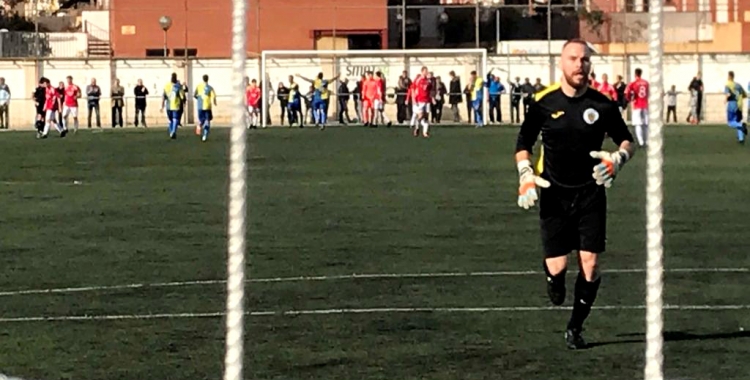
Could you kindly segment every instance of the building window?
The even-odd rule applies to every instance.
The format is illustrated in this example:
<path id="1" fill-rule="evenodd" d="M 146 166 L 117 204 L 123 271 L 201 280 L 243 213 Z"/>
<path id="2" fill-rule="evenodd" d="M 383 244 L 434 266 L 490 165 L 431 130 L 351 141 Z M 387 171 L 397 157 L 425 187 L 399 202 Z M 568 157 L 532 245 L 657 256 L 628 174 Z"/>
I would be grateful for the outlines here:
<path id="1" fill-rule="evenodd" d="M 196 57 L 197 55 L 197 49 L 193 48 L 188 48 L 186 54 L 186 49 L 174 49 L 174 53 L 173 56 L 176 57 L 186 57 L 184 56 L 192 57 Z"/>
<path id="2" fill-rule="evenodd" d="M 169 49 L 157 48 L 153 48 L 151 49 L 146 49 L 145 52 L 146 57 L 165 57 L 169 56 L 170 51 Z"/>

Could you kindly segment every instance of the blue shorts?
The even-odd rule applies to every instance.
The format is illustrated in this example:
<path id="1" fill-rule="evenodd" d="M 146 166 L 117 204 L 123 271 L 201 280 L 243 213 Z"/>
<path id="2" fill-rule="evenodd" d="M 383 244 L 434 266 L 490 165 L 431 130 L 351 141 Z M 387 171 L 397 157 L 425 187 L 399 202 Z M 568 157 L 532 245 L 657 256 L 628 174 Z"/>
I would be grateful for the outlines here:
<path id="1" fill-rule="evenodd" d="M 312 103 L 312 108 L 315 110 L 324 110 L 326 105 L 325 101 L 323 100 L 314 100 Z"/>
<path id="2" fill-rule="evenodd" d="M 202 123 L 206 121 L 212 121 L 213 117 L 212 114 L 212 110 L 199 110 L 198 113 L 198 117 L 200 122 Z"/>

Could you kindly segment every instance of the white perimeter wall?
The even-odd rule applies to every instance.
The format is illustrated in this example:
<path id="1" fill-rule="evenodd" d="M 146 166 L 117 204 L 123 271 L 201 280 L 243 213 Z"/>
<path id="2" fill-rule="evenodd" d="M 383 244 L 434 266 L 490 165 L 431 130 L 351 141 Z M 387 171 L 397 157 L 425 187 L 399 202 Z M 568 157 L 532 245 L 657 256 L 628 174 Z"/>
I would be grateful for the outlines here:
<path id="1" fill-rule="evenodd" d="M 188 62 L 165 60 L 126 60 L 104 61 L 64 60 L 43 61 L 39 63 L 18 61 L 0 61 L 0 77 L 4 77 L 12 91 L 11 126 L 17 128 L 30 128 L 30 121 L 33 117 L 33 106 L 29 98 L 40 76 L 46 76 L 56 84 L 70 74 L 82 89 L 95 77 L 106 98 L 114 78 L 119 78 L 128 96 L 126 110 L 130 120 L 133 110 L 132 90 L 138 79 L 142 79 L 153 95 L 149 103 L 148 115 L 152 123 L 164 123 L 163 119 L 158 111 L 161 91 L 172 72 L 176 72 L 181 81 L 187 78 L 188 86 L 193 89 L 204 74 L 208 75 L 219 96 L 219 107 L 214 111 L 218 123 L 227 122 L 230 118 L 226 104 L 231 91 L 231 62 L 227 60 L 196 60 Z M 447 84 L 449 71 L 454 70 L 462 79 L 462 87 L 467 84 L 469 73 L 473 70 L 482 71 L 481 58 L 474 56 L 409 57 L 388 57 L 324 58 L 295 58 L 281 57 L 269 58 L 266 63 L 266 80 L 275 88 L 280 81 L 286 83 L 289 75 L 299 74 L 311 78 L 321 71 L 328 78 L 339 72 L 350 81 L 349 88 L 354 89 L 354 83 L 365 70 L 380 70 L 385 73 L 389 87 L 395 86 L 398 77 L 405 68 L 412 78 L 424 64 Z M 688 84 L 698 70 L 702 70 L 707 94 L 704 107 L 707 122 L 724 122 L 722 93 L 728 71 L 733 70 L 744 87 L 750 82 L 750 55 L 691 55 L 675 56 L 664 56 L 664 86 L 676 85 L 679 91 L 685 91 Z M 507 86 L 507 78 L 540 78 L 546 84 L 559 75 L 553 60 L 546 56 L 501 56 L 488 58 L 487 66 L 500 75 Z M 594 71 L 600 75 L 607 72 L 612 80 L 619 74 L 628 79 L 635 68 L 642 68 L 645 79 L 649 78 L 647 56 L 598 56 L 593 59 Z M 251 78 L 260 78 L 260 60 L 248 60 L 246 74 Z M 684 119 L 689 96 L 683 93 L 678 102 L 678 118 Z M 105 98 L 102 102 L 103 119 L 108 126 L 109 100 Z M 507 121 L 509 99 L 506 95 L 503 100 L 504 117 Z M 272 104 L 270 113 L 275 122 L 279 108 Z M 395 106 L 389 106 L 388 112 L 395 120 Z M 303 89 L 308 85 L 298 79 Z M 350 115 L 355 115 L 351 105 Z M 446 120 L 451 119 L 446 111 Z M 332 106 L 331 115 L 336 111 Z"/>

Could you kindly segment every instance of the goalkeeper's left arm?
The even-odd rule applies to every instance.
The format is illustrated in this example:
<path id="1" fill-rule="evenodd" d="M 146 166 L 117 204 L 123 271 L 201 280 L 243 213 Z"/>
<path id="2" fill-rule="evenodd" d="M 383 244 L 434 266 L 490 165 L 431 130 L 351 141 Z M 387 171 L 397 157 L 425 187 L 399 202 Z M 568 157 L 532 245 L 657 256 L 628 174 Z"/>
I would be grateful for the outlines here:
<path id="1" fill-rule="evenodd" d="M 622 168 L 635 154 L 635 147 L 632 135 L 618 110 L 614 106 L 605 112 L 605 125 L 609 126 L 606 132 L 610 137 L 618 146 L 618 150 L 613 152 L 601 151 L 594 151 L 590 152 L 591 157 L 600 160 L 598 164 L 594 166 L 592 176 L 598 185 L 602 185 L 609 188 L 612 184 L 617 175 Z"/>

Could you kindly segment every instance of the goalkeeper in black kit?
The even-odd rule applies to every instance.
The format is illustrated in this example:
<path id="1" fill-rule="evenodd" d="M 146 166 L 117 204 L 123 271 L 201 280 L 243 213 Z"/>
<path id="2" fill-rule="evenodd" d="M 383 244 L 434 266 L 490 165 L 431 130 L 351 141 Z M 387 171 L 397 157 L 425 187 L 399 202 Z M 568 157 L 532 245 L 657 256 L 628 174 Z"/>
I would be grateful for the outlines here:
<path id="1" fill-rule="evenodd" d="M 563 74 L 561 82 L 537 93 L 519 132 L 515 156 L 520 179 L 518 205 L 528 210 L 539 199 L 541 236 L 545 257 L 543 266 L 546 274 L 548 296 L 554 305 L 563 305 L 566 293 L 565 280 L 568 254 L 577 250 L 579 270 L 575 283 L 573 311 L 567 326 L 565 337 L 567 347 L 571 349 L 587 348 L 581 333 L 583 324 L 590 313 L 601 281 L 598 263 L 599 255 L 605 252 L 607 207 L 605 189 L 611 186 L 618 173 L 635 152 L 632 137 L 616 105 L 605 95 L 587 85 L 591 67 L 591 50 L 584 40 L 571 40 L 565 43 L 560 58 L 560 67 Z M 541 132 L 540 162 L 535 170 L 531 163 L 533 147 Z M 609 136 L 619 148 L 613 152 L 601 151 L 605 136 Z"/>

